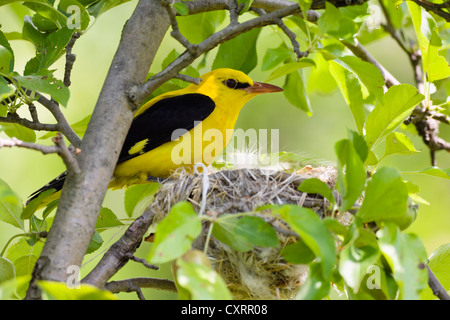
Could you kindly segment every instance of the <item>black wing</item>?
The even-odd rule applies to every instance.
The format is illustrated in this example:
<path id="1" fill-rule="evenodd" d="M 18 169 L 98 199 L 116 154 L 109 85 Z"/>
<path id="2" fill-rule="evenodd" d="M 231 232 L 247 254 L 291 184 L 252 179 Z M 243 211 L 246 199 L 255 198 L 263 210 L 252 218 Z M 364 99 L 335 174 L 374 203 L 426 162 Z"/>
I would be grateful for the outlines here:
<path id="1" fill-rule="evenodd" d="M 134 118 L 122 148 L 118 161 L 120 163 L 156 148 L 165 143 L 172 141 L 172 135 L 175 130 L 180 129 L 191 130 L 195 125 L 197 121 L 202 121 L 208 117 L 214 110 L 215 104 L 211 98 L 202 94 L 187 94 L 164 99 L 157 102 L 141 114 Z M 138 152 L 130 154 L 130 149 L 138 143 L 147 139 L 145 146 Z"/>

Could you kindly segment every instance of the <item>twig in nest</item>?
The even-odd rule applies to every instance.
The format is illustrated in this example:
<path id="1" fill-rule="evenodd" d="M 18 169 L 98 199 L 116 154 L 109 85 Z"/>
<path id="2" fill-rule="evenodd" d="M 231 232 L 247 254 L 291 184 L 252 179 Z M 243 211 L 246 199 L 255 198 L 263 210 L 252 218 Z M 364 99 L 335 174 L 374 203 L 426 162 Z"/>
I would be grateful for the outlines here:
<path id="1" fill-rule="evenodd" d="M 72 49 L 74 45 L 76 40 L 81 36 L 81 32 L 74 32 L 69 42 L 66 47 L 66 60 L 64 77 L 63 82 L 66 87 L 70 86 L 71 82 L 70 78 L 73 65 L 76 59 L 76 55 L 72 53 Z"/>

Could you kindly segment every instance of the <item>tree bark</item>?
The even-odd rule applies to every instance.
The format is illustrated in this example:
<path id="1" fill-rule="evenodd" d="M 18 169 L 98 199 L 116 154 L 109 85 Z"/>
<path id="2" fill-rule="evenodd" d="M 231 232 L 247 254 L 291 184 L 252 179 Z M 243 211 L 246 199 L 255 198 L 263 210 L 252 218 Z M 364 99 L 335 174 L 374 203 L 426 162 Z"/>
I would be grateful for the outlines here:
<path id="1" fill-rule="evenodd" d="M 127 91 L 130 86 L 143 83 L 159 46 L 170 24 L 166 11 L 157 0 L 140 0 L 134 12 L 124 27 L 119 45 L 111 65 L 81 146 L 82 153 L 77 157 L 81 170 L 79 174 L 69 173 L 64 185 L 56 215 L 43 250 L 33 273 L 33 279 L 26 298 L 40 298 L 40 293 L 35 284 L 37 280 L 41 279 L 65 282 L 68 276 L 67 269 L 70 265 L 80 266 L 93 234 L 98 214 L 124 140 L 132 120 L 135 109 L 128 99 Z"/>

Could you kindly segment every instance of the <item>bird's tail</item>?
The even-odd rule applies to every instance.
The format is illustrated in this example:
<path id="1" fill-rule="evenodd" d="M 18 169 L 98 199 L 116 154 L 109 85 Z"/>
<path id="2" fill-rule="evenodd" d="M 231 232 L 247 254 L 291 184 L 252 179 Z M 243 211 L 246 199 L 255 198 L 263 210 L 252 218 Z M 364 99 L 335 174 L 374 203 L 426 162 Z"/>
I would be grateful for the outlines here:
<path id="1" fill-rule="evenodd" d="M 26 203 L 27 204 L 31 201 L 36 198 L 43 192 L 47 190 L 54 189 L 55 189 L 55 193 L 51 195 L 53 196 L 51 200 L 52 202 L 55 198 L 53 195 L 58 193 L 59 194 L 64 184 L 65 180 L 67 176 L 67 171 L 62 172 L 59 176 L 52 180 L 44 186 L 30 195 L 29 198 Z"/>

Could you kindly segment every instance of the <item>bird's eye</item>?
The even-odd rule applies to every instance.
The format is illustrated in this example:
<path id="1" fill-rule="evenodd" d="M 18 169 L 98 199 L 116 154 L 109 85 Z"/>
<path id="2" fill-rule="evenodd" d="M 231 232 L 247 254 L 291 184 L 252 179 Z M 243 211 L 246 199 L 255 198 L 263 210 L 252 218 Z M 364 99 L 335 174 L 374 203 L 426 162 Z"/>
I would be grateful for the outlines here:
<path id="1" fill-rule="evenodd" d="M 225 82 L 226 86 L 232 89 L 235 89 L 237 85 L 237 84 L 236 80 L 232 79 L 227 79 Z"/>

